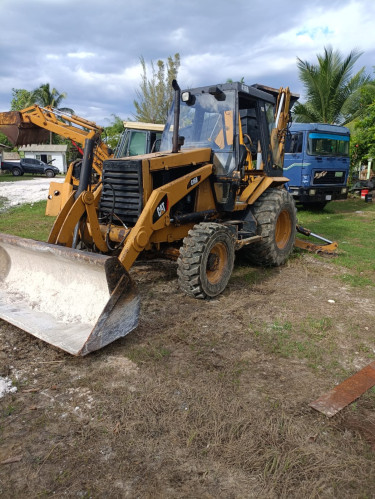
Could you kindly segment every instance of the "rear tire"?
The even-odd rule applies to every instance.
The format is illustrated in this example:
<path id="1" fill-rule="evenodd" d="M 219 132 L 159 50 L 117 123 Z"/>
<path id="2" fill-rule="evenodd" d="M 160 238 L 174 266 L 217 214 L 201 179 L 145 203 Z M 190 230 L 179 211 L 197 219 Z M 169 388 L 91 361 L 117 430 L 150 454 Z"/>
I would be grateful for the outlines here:
<path id="1" fill-rule="evenodd" d="M 219 295 L 225 288 L 231 276 L 234 264 L 235 246 L 235 240 L 232 233 L 228 228 L 221 224 L 213 223 L 200 223 L 193 227 L 183 241 L 183 245 L 180 249 L 180 255 L 177 262 L 178 268 L 179 286 L 187 295 L 199 298 L 210 298 Z"/>
<path id="2" fill-rule="evenodd" d="M 14 176 L 21 176 L 22 174 L 22 170 L 20 168 L 16 167 L 15 166 L 12 170 L 13 177 Z"/>
<path id="3" fill-rule="evenodd" d="M 243 248 L 242 253 L 245 258 L 252 264 L 264 266 L 279 266 L 285 263 L 292 252 L 295 238 L 296 228 L 296 209 L 294 201 L 289 192 L 284 189 L 269 189 L 261 195 L 251 208 L 253 214 L 257 222 L 257 235 L 262 236 L 262 240 L 258 242 Z"/>

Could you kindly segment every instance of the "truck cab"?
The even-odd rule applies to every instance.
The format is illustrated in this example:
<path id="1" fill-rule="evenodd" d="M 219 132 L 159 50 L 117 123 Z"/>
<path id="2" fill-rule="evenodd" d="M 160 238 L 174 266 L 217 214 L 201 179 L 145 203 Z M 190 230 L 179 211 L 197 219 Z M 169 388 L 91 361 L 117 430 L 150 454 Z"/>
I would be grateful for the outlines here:
<path id="1" fill-rule="evenodd" d="M 290 128 L 290 134 L 286 137 L 284 164 L 284 175 L 290 179 L 286 186 L 297 203 L 301 203 L 305 208 L 323 208 L 329 201 L 347 198 L 348 190 L 347 183 L 350 163 L 349 150 L 350 133 L 348 128 L 340 126 L 316 123 L 294 123 Z"/>

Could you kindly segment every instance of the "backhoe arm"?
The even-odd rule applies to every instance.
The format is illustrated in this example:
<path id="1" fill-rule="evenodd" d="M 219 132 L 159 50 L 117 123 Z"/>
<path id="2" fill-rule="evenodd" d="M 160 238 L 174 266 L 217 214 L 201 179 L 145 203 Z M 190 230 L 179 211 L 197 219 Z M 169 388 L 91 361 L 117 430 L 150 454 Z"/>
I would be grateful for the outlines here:
<path id="1" fill-rule="evenodd" d="M 275 127 L 271 133 L 271 145 L 273 157 L 273 163 L 281 168 L 283 167 L 285 143 L 285 139 L 287 131 L 287 128 L 290 117 L 291 93 L 288 86 L 287 88 L 280 88 L 277 100 L 275 114 Z"/>
<path id="2" fill-rule="evenodd" d="M 14 145 L 26 145 L 32 143 L 36 144 L 44 142 L 48 139 L 48 133 L 55 133 L 63 137 L 71 140 L 84 147 L 85 139 L 94 139 L 96 143 L 96 149 L 94 155 L 93 167 L 100 177 L 102 170 L 102 165 L 103 161 L 111 156 L 107 145 L 102 143 L 100 139 L 103 129 L 92 122 L 78 116 L 65 114 L 51 107 L 42 107 L 34 105 L 19 111 L 13 111 L 0 113 L 0 131 L 3 132 Z"/>

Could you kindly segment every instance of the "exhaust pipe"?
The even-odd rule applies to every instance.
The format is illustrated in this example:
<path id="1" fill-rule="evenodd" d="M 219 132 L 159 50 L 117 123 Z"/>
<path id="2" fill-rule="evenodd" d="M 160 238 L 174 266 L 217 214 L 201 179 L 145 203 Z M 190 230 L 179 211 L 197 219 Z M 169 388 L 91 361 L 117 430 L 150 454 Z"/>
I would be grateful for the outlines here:
<path id="1" fill-rule="evenodd" d="M 174 97 L 174 117 L 173 134 L 172 153 L 176 153 L 180 151 L 179 138 L 179 124 L 180 106 L 181 90 L 175 78 L 172 82 L 172 86 L 175 92 Z"/>

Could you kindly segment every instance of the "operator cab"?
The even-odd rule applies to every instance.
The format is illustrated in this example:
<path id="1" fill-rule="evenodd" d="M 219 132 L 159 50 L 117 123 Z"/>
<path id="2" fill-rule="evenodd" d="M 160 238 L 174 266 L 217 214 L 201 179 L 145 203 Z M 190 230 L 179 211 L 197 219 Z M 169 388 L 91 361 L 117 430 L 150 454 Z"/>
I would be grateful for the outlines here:
<path id="1" fill-rule="evenodd" d="M 214 86 L 185 90 L 181 92 L 178 135 L 181 149 L 212 148 L 212 161 L 216 168 L 216 174 L 230 177 L 238 175 L 239 170 L 241 178 L 245 171 L 264 171 L 267 175 L 274 176 L 280 175 L 282 168 L 282 161 L 274 161 L 271 145 L 272 130 L 276 129 L 275 120 L 275 108 L 279 91 L 258 85 L 249 86 L 241 83 L 227 83 Z M 170 151 L 172 147 L 175 102 L 171 108 L 162 138 L 160 151 Z"/>

